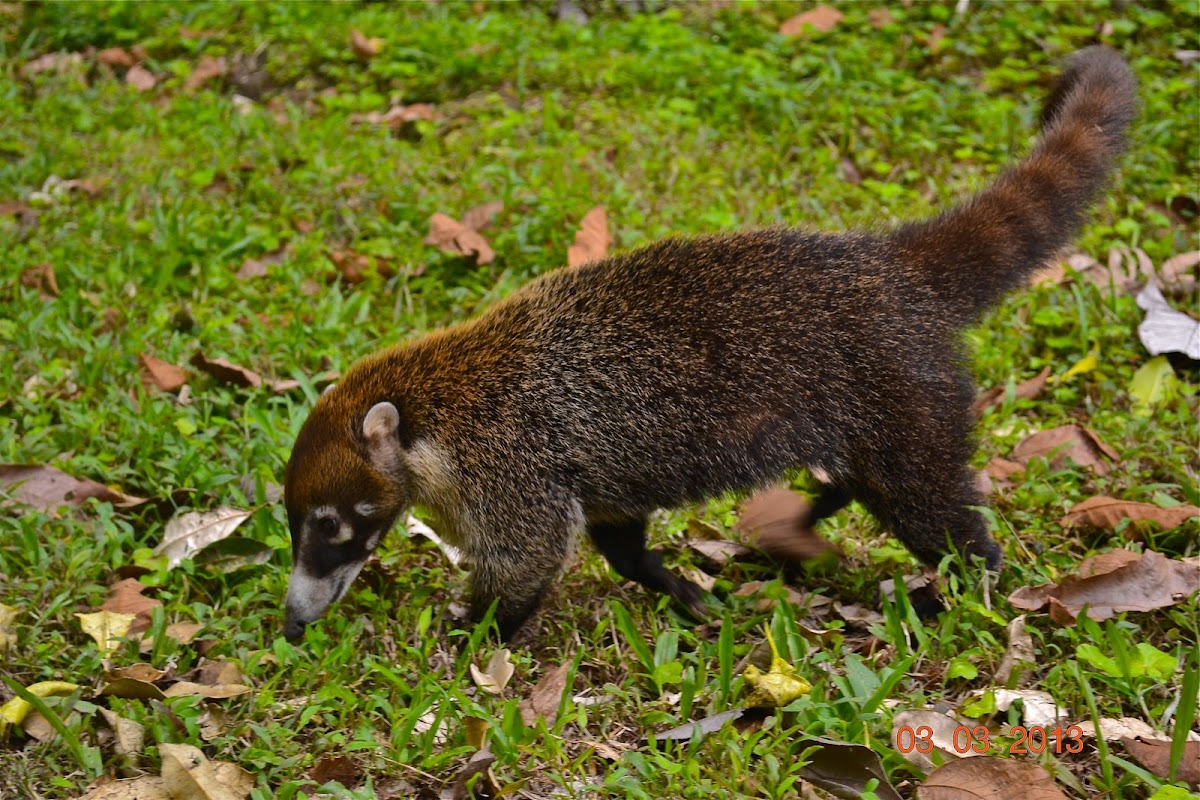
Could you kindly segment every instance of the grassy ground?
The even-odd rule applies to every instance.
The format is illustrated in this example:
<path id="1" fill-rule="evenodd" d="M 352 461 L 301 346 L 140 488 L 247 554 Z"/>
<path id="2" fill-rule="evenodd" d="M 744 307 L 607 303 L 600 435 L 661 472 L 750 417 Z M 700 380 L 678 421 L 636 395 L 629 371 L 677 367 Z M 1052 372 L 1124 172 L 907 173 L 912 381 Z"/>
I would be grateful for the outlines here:
<path id="1" fill-rule="evenodd" d="M 1134 333 L 1142 314 L 1128 293 L 1105 294 L 1089 281 L 1039 287 L 1014 297 L 969 336 L 983 386 L 1066 371 L 1094 352 L 1097 366 L 1053 383 L 1037 400 L 1008 400 L 982 417 L 980 467 L 1034 431 L 1080 420 L 1119 454 L 1108 475 L 1038 461 L 994 496 L 991 517 L 1009 564 L 997 587 L 966 582 L 938 621 L 924 624 L 890 602 L 867 631 L 787 599 L 779 568 L 755 559 L 725 567 L 715 581 L 723 617 L 698 627 L 670 605 L 620 581 L 586 548 L 542 614 L 540 640 L 511 654 L 517 673 L 502 697 L 478 692 L 467 667 L 485 664 L 496 646 L 455 619 L 464 579 L 430 543 L 394 534 L 338 607 L 295 648 L 278 637 L 290 551 L 282 507 L 267 500 L 315 392 L 309 380 L 381 346 L 470 315 L 531 277 L 562 264 L 583 213 L 602 204 L 621 249 L 664 236 L 788 222 L 819 229 L 878 227 L 929 214 L 980 186 L 1028 145 L 1047 78 L 1063 55 L 1099 39 L 1124 51 L 1141 79 L 1143 108 L 1130 153 L 1079 245 L 1104 262 L 1111 247 L 1141 247 L 1155 263 L 1195 246 L 1200 148 L 1197 70 L 1173 54 L 1200 48 L 1195 3 L 1036 4 L 898 5 L 850 4 L 832 32 L 789 38 L 775 33 L 797 4 L 646 5 L 583 4 L 588 22 L 558 21 L 550 4 L 37 4 L 0 10 L 0 198 L 32 209 L 1 218 L 0 461 L 42 463 L 186 508 L 247 507 L 255 512 L 239 533 L 274 550 L 269 561 L 230 572 L 191 562 L 141 573 L 161 604 L 149 655 L 130 642 L 104 660 L 73 614 L 97 609 L 117 575 L 163 538 L 166 512 L 95 505 L 78 514 L 8 513 L 0 520 L 0 601 L 20 611 L 0 673 L 22 685 L 58 678 L 87 688 L 55 706 L 68 734 L 42 742 L 18 732 L 0 750 L 0 797 L 73 797 L 118 763 L 97 704 L 145 726 L 144 770 L 158 773 L 158 743 L 188 742 L 254 773 L 257 797 L 294 797 L 330 754 L 352 758 L 336 796 L 436 796 L 475 752 L 468 719 L 486 720 L 496 781 L 516 797 L 798 797 L 804 732 L 869 745 L 907 796 L 924 775 L 893 748 L 894 712 L 957 703 L 990 686 L 1005 651 L 1011 589 L 1069 575 L 1083 557 L 1122 546 L 1195 556 L 1196 520 L 1167 532 L 1066 530 L 1059 521 L 1072 504 L 1098 493 L 1155 503 L 1197 502 L 1195 373 L 1184 373 L 1149 413 L 1136 413 L 1127 388 L 1148 357 Z M 1111 656 L 1145 642 L 1179 665 L 1197 657 L 1198 614 L 1193 603 L 1075 628 L 1030 615 L 1036 659 L 1013 683 L 1048 690 L 1074 720 L 1131 716 L 1161 728 L 1182 693 L 1182 666 L 1139 675 L 1086 656 L 1089 643 Z M 725 729 L 701 741 L 640 743 L 647 734 L 736 706 L 745 693 L 738 663 L 762 642 L 765 625 L 814 691 L 756 730 Z M 880 609 L 879 581 L 916 568 L 864 512 L 852 506 L 824 529 L 845 551 L 845 564 L 800 574 L 795 585 L 840 601 Z M 105 669 L 147 660 L 182 675 L 205 661 L 238 661 L 254 693 L 221 701 L 91 699 Z M 1150 797 L 1161 783 L 1114 743 L 1105 752 L 1089 741 L 1083 754 L 1040 757 L 1070 796 Z M 184 365 L 197 351 L 305 385 L 293 393 L 236 389 L 192 369 L 189 404 L 142 384 L 140 354 Z M 484 268 L 421 244 L 432 212 L 454 214 L 495 199 L 505 204 L 487 235 L 498 257 Z M 672 552 L 698 521 L 724 529 L 734 522 L 734 497 L 662 516 L 652 534 Z M 556 721 L 524 725 L 518 706 L 544 674 L 569 662 L 571 685 Z M 139 92 L 95 51 L 138 45 L 157 86 Z M 421 101 L 439 114 L 396 129 L 353 121 L 353 115 Z M 361 284 L 338 280 L 331 252 L 376 256 Z M 184 84 L 202 56 L 224 56 L 229 72 L 190 91 Z M 19 282 L 21 272 L 47 262 L 57 273 L 57 298 Z M 203 623 L 202 646 L 176 644 L 161 628 L 178 620 Z M 352 28 L 384 41 L 374 59 L 357 59 L 347 43 Z M 56 51 L 83 57 L 34 74 L 26 64 Z M 249 258 L 265 262 L 265 276 L 237 277 Z M 797 620 L 833 633 L 810 645 Z M 56 194 L 49 179 L 94 181 Z M 667 561 L 680 568 L 701 564 L 685 551 Z M 734 594 L 747 581 L 766 581 L 757 593 Z"/>

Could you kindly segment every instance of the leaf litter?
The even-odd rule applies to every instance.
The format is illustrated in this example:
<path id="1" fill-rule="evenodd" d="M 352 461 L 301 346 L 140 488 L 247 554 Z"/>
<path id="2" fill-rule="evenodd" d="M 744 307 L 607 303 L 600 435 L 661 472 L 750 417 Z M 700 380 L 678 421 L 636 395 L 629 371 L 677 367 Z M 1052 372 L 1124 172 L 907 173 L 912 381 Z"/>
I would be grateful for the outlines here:
<path id="1" fill-rule="evenodd" d="M 452 255 L 465 256 L 475 256 L 476 263 L 481 266 L 491 263 L 495 258 L 495 253 L 484 237 L 475 230 L 447 215 L 439 212 L 432 215 L 430 219 L 430 232 L 424 240 L 425 244 L 436 246 L 444 252 Z"/>
<path id="2" fill-rule="evenodd" d="M 575 237 L 574 244 L 568 247 L 567 266 L 573 267 L 604 258 L 607 254 L 611 242 L 608 230 L 606 210 L 600 205 L 588 211 L 581 222 L 581 226 Z"/>
<path id="3" fill-rule="evenodd" d="M 167 555 L 168 568 L 174 568 L 206 547 L 229 536 L 252 514 L 248 511 L 227 506 L 204 512 L 195 511 L 178 514 L 168 521 L 165 528 L 163 541 L 154 550 L 154 555 Z"/>
<path id="4" fill-rule="evenodd" d="M 0 464 L 0 486 L 11 493 L 15 501 L 31 506 L 40 511 L 55 513 L 64 506 L 81 506 L 89 499 L 94 498 L 120 508 L 130 508 L 147 502 L 145 498 L 128 495 L 91 480 L 75 478 L 53 467 L 27 464 Z M 9 501 L 2 501 L 0 507 L 7 505 Z"/>

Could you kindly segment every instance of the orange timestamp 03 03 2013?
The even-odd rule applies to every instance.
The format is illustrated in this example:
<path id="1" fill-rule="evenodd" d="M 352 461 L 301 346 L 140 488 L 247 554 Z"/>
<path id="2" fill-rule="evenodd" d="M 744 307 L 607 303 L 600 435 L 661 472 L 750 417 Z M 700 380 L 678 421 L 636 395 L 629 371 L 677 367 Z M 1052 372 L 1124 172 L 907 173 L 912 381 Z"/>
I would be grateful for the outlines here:
<path id="1" fill-rule="evenodd" d="M 917 727 L 903 726 L 895 730 L 894 747 L 901 753 L 917 752 L 927 754 L 935 748 L 949 749 L 961 754 L 971 753 L 984 754 L 991 753 L 995 747 L 1007 748 L 1007 754 L 1039 754 L 1044 752 L 1076 754 L 1082 752 L 1084 745 L 1082 729 L 1078 726 L 1062 727 L 1047 729 L 1041 726 L 1014 726 L 1003 742 L 994 742 L 987 727 L 982 725 L 973 727 L 961 726 L 955 728 L 949 748 L 935 744 L 933 740 L 934 732 L 930 726 L 922 725 Z"/>

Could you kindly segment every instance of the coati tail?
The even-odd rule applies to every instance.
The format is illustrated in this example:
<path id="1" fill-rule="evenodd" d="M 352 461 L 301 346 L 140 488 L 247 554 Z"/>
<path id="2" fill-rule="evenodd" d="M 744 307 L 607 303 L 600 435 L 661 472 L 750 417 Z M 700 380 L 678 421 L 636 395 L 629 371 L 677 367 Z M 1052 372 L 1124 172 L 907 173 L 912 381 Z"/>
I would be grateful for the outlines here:
<path id="1" fill-rule="evenodd" d="M 1027 157 L 1004 172 L 993 185 L 963 205 L 926 222 L 904 226 L 893 235 L 892 242 L 901 252 L 901 262 L 913 265 L 922 275 L 915 276 L 944 299 L 947 311 L 963 326 L 975 322 L 990 306 L 1021 285 L 1078 234 L 1088 208 L 1106 182 L 1114 161 L 1124 148 L 1127 129 L 1136 111 L 1136 80 L 1117 52 L 1097 45 L 1071 55 L 1042 112 L 1042 137 Z"/>

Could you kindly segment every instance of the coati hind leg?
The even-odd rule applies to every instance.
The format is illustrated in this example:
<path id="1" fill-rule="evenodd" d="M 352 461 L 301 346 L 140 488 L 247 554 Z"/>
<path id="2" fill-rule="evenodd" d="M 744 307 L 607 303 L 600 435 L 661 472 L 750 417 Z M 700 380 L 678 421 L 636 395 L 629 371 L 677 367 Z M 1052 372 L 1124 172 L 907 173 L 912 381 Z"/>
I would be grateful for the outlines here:
<path id="1" fill-rule="evenodd" d="M 820 493 L 806 514 L 804 522 L 804 527 L 811 529 L 821 520 L 834 514 L 846 506 L 853 498 L 851 492 L 843 487 L 832 484 L 826 484 L 821 487 Z"/>
<path id="2" fill-rule="evenodd" d="M 674 575 L 663 566 L 660 554 L 646 549 L 646 518 L 621 522 L 594 522 L 588 524 L 587 529 L 590 538 L 616 572 L 625 578 L 637 582 L 649 589 L 667 594 L 684 604 L 694 613 L 703 617 L 705 613 L 700 588 L 692 582 Z"/>

